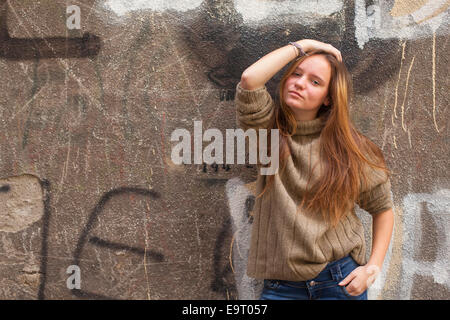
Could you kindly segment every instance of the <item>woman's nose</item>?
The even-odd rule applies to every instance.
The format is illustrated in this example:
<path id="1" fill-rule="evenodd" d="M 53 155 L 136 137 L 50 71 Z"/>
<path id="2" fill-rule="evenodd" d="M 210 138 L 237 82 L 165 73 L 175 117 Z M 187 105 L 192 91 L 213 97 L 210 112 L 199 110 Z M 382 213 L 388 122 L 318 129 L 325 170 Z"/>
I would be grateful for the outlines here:
<path id="1" fill-rule="evenodd" d="M 303 88 L 305 84 L 305 80 L 303 76 L 302 77 L 298 77 L 295 82 L 295 85 L 300 88 Z"/>

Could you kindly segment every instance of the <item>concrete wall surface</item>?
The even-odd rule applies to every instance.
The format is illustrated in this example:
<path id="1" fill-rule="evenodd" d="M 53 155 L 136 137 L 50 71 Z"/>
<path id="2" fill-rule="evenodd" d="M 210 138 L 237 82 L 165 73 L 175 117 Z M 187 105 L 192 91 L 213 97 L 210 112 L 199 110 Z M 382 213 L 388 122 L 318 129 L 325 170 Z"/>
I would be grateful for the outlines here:
<path id="1" fill-rule="evenodd" d="M 394 233 L 381 274 L 369 291 L 369 299 L 449 299 L 450 193 L 449 166 L 449 0 L 321 0 L 313 1 L 273 0 L 195 0 L 177 1 L 137 0 L 0 0 L 0 299 L 257 299 L 262 283 L 245 275 L 251 225 L 249 214 L 253 206 L 257 167 L 249 164 L 175 164 L 171 157 L 173 130 L 183 128 L 193 134 L 194 121 L 202 121 L 202 130 L 235 128 L 234 90 L 243 70 L 265 54 L 292 41 L 308 37 L 330 43 L 340 49 L 353 78 L 354 92 L 350 114 L 357 128 L 381 148 L 391 171 L 395 218 Z M 372 218 L 359 207 L 357 211 L 366 229 L 366 243 L 370 249 Z M 273 93 L 281 74 L 277 74 L 266 86 Z"/>

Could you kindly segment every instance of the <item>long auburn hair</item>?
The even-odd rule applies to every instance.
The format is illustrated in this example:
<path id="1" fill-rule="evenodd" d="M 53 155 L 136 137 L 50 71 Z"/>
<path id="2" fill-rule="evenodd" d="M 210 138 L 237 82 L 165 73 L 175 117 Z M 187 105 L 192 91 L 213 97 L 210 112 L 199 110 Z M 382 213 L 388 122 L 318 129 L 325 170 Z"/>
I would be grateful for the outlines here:
<path id="1" fill-rule="evenodd" d="M 288 158 L 291 154 L 288 144 L 288 137 L 294 135 L 297 125 L 297 121 L 289 106 L 284 101 L 284 88 L 285 82 L 303 60 L 314 54 L 321 54 L 327 59 L 331 67 L 331 77 L 328 89 L 328 94 L 330 101 L 329 106 L 322 105 L 319 109 L 317 116 L 326 122 L 320 134 L 320 159 L 323 170 L 315 185 L 310 186 L 311 175 L 318 163 L 311 170 L 307 185 L 311 187 L 305 192 L 299 207 L 306 205 L 306 211 L 321 213 L 323 218 L 335 227 L 348 210 L 352 210 L 362 188 L 366 188 L 369 182 L 366 170 L 367 166 L 384 171 L 388 177 L 392 174 L 387 168 L 383 154 L 379 147 L 357 130 L 351 121 L 349 114 L 349 101 L 352 89 L 350 76 L 344 64 L 336 59 L 333 55 L 320 51 L 314 51 L 290 64 L 279 83 L 278 90 L 279 99 L 275 106 L 275 111 L 268 128 L 279 130 L 279 152 L 281 172 L 285 167 Z M 257 197 L 262 196 L 273 182 L 275 175 L 268 175 L 263 191 Z M 270 154 L 271 143 L 269 140 L 268 148 Z"/>

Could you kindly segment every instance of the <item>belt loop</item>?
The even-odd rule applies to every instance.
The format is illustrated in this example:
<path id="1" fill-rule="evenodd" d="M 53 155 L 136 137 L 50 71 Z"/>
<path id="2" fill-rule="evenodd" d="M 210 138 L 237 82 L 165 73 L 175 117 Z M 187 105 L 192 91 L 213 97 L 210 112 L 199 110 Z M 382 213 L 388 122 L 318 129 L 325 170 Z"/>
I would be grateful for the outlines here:
<path id="1" fill-rule="evenodd" d="M 340 264 L 337 264 L 331 268 L 330 267 L 330 271 L 332 275 L 332 279 L 335 281 L 340 281 L 342 278 L 342 274 L 340 266 Z"/>

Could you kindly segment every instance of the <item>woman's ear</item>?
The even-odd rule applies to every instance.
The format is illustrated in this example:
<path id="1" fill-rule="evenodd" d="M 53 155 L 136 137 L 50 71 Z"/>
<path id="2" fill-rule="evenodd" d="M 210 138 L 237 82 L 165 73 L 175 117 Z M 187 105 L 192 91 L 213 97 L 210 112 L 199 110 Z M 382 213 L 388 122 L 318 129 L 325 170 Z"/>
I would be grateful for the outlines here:
<path id="1" fill-rule="evenodd" d="M 331 98 L 330 100 L 329 96 L 327 96 L 324 101 L 323 104 L 326 106 L 330 106 L 331 102 Z"/>

